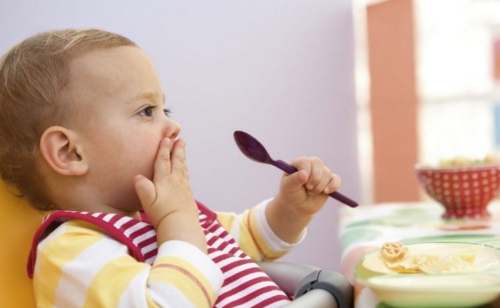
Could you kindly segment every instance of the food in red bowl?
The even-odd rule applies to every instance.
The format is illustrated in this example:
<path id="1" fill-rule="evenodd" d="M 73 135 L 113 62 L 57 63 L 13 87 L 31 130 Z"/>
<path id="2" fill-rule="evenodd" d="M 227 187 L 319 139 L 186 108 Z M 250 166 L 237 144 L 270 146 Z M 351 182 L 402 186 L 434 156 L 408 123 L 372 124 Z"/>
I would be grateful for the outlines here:
<path id="1" fill-rule="evenodd" d="M 446 219 L 477 219 L 488 218 L 490 214 L 487 209 L 488 204 L 500 193 L 500 163 L 490 159 L 482 161 L 476 161 L 472 164 L 465 164 L 461 159 L 461 165 L 441 163 L 439 167 L 419 166 L 415 166 L 415 170 L 419 183 L 429 196 L 444 206 L 445 211 L 442 217 Z"/>

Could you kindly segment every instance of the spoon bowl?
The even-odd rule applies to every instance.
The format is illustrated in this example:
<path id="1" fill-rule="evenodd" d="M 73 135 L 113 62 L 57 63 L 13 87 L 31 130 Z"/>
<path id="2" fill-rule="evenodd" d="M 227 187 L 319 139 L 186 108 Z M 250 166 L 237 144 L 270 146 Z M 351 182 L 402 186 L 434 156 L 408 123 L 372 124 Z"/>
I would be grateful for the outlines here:
<path id="1" fill-rule="evenodd" d="M 270 163 L 272 160 L 270 156 L 264 146 L 257 140 L 253 137 L 247 133 L 240 131 L 235 131 L 234 136 L 236 143 L 238 147 L 245 156 L 254 161 L 264 163 Z"/>
<path id="2" fill-rule="evenodd" d="M 233 135 L 236 143 L 238 147 L 245 156 L 250 159 L 257 162 L 269 164 L 274 166 L 289 174 L 299 171 L 295 167 L 281 160 L 276 160 L 272 159 L 266 149 L 259 141 L 249 134 L 245 132 L 241 131 L 235 131 Z M 329 195 L 339 201 L 351 207 L 357 207 L 358 203 L 352 200 L 338 192 L 334 192 Z"/>

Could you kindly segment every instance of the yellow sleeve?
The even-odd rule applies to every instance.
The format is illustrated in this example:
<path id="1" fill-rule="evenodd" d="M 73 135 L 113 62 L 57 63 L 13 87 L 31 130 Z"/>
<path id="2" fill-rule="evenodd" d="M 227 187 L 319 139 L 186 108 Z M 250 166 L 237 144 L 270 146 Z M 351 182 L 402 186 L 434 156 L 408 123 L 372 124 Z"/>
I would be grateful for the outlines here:
<path id="1" fill-rule="evenodd" d="M 239 214 L 224 212 L 217 212 L 217 219 L 225 229 L 229 231 L 233 236 L 242 250 L 256 262 L 263 261 L 270 261 L 278 259 L 287 253 L 290 249 L 276 249 L 266 238 L 276 237 L 277 236 L 268 231 L 266 233 L 264 228 L 259 226 L 263 223 L 258 220 L 265 219 L 260 215 L 258 215 L 259 207 L 263 206 L 263 204 L 259 204 Z"/>

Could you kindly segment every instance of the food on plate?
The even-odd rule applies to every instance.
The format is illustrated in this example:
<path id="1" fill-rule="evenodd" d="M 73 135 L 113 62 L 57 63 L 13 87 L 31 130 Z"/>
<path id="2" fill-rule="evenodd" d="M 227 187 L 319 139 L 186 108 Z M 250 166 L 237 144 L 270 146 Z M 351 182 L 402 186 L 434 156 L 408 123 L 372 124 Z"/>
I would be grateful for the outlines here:
<path id="1" fill-rule="evenodd" d="M 470 272 L 475 270 L 475 260 L 480 248 L 476 248 L 466 249 L 445 253 L 437 251 L 422 252 L 416 253 L 406 246 L 399 242 L 387 242 L 382 245 L 380 252 L 380 257 L 386 266 L 398 273 L 420 273 L 433 274 L 456 273 Z"/>
<path id="2" fill-rule="evenodd" d="M 381 258 L 385 261 L 390 262 L 394 262 L 400 260 L 404 258 L 407 252 L 407 249 L 402 243 L 398 242 L 387 242 L 382 245 L 382 248 L 380 252 Z"/>

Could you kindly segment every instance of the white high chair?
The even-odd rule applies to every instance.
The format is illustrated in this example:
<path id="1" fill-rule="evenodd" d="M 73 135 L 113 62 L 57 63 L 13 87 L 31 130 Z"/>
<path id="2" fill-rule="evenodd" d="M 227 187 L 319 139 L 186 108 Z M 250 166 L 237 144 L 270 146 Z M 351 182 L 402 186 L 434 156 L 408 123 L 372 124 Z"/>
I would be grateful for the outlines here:
<path id="1" fill-rule="evenodd" d="M 0 308 L 34 308 L 35 304 L 31 281 L 28 277 L 26 271 L 27 259 L 31 244 L 33 234 L 42 221 L 43 215 L 30 207 L 26 201 L 18 198 L 10 192 L 8 187 L 0 178 Z M 347 279 L 338 273 L 330 271 L 321 270 L 310 266 L 279 262 L 265 262 L 259 264 L 263 269 L 288 295 L 293 296 L 294 300 L 285 308 L 352 308 L 353 288 Z"/>

